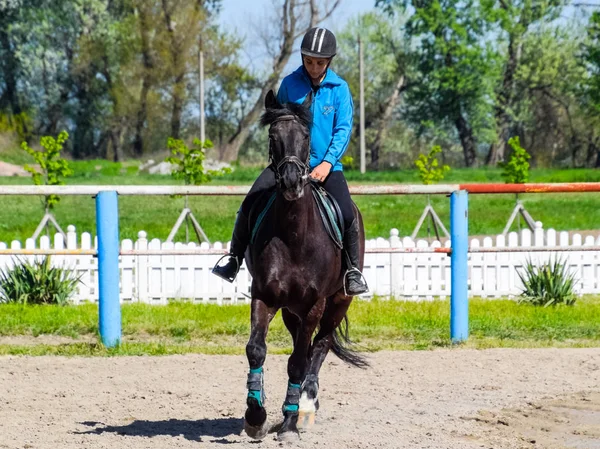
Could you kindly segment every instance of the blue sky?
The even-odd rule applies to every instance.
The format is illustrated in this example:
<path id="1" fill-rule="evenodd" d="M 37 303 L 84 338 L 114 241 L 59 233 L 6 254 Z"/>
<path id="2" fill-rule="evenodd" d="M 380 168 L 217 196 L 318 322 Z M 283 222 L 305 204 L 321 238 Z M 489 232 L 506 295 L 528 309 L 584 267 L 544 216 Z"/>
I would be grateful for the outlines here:
<path id="1" fill-rule="evenodd" d="M 261 26 L 261 22 L 273 7 L 273 0 L 223 0 L 222 4 L 223 8 L 220 15 L 220 22 L 224 30 L 232 30 L 238 35 L 246 38 L 246 46 L 243 64 L 255 60 L 253 66 L 260 70 L 260 62 L 264 59 L 263 47 L 258 48 L 250 46 L 249 42 L 255 36 L 254 31 L 257 27 Z M 342 0 L 340 5 L 335 12 L 323 25 L 334 32 L 343 28 L 350 18 L 374 8 L 375 0 Z M 300 61 L 292 55 L 290 65 L 295 67 Z"/>

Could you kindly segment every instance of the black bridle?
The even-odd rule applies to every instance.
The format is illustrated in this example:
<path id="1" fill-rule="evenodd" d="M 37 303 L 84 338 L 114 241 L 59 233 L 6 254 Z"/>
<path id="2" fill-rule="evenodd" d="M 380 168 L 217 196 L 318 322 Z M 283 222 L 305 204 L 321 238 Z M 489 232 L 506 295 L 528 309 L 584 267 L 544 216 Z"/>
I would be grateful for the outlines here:
<path id="1" fill-rule="evenodd" d="M 303 184 L 305 183 L 309 176 L 310 166 L 309 167 L 310 155 L 310 140 L 309 142 L 309 153 L 306 161 L 303 161 L 295 155 L 286 156 L 278 162 L 274 160 L 271 144 L 269 144 L 269 158 L 274 169 L 276 181 L 279 185 L 282 177 L 280 170 L 287 164 L 291 163 L 295 165 L 300 173 Z M 271 123 L 271 127 L 275 124 L 282 121 L 293 121 L 298 122 L 296 115 L 287 114 L 289 115 L 283 115 L 279 117 Z"/>

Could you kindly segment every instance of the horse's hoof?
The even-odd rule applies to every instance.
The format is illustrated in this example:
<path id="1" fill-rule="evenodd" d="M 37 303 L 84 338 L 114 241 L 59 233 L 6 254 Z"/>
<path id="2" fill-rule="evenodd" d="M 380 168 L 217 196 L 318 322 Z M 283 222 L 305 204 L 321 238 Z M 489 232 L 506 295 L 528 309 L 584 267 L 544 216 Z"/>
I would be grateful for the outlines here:
<path id="1" fill-rule="evenodd" d="M 300 437 L 299 432 L 295 431 L 286 431 L 277 434 L 277 440 L 283 442 L 296 442 L 300 440 Z"/>
<path id="2" fill-rule="evenodd" d="M 316 415 L 314 411 L 299 411 L 298 418 L 298 422 L 297 424 L 300 429 L 307 430 L 311 428 L 314 424 Z"/>
<path id="3" fill-rule="evenodd" d="M 246 433 L 249 437 L 254 439 L 259 440 L 263 439 L 267 434 L 269 430 L 269 425 L 267 420 L 260 426 L 252 426 L 244 419 L 244 429 Z"/>

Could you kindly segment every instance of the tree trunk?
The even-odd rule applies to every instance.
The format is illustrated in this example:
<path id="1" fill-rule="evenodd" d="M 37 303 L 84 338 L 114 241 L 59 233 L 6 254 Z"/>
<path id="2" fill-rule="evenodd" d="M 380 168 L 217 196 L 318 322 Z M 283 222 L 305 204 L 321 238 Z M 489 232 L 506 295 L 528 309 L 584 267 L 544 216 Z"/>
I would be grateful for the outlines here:
<path id="1" fill-rule="evenodd" d="M 185 92 L 185 65 L 182 60 L 181 47 L 178 42 L 176 34 L 173 25 L 171 14 L 166 0 L 162 0 L 162 8 L 166 26 L 170 40 L 170 47 L 172 67 L 174 77 L 172 110 L 171 121 L 171 138 L 180 139 L 181 120 L 184 102 Z"/>
<path id="2" fill-rule="evenodd" d="M 4 91 L 0 100 L 0 105 L 3 107 L 9 106 L 14 116 L 21 114 L 22 108 L 19 100 L 17 84 L 17 62 L 6 27 L 2 26 L 0 29 L 0 46 L 3 50 L 4 56 L 1 63 L 2 67 L 2 73 L 5 85 Z"/>
<path id="3" fill-rule="evenodd" d="M 512 106 L 514 98 L 514 88 L 515 82 L 514 78 L 520 61 L 521 53 L 521 42 L 524 31 L 528 28 L 530 21 L 529 15 L 526 15 L 519 20 L 521 32 L 509 31 L 508 59 L 506 63 L 502 85 L 502 89 L 499 93 L 495 116 L 497 135 L 497 141 L 491 144 L 486 159 L 487 166 L 495 166 L 500 162 L 504 160 L 506 144 L 510 137 L 510 128 L 512 120 L 508 112 Z M 502 9 L 506 10 L 509 5 L 501 1 Z"/>
<path id="4" fill-rule="evenodd" d="M 594 131 L 592 130 L 589 134 L 588 141 L 587 162 L 587 166 L 591 168 L 600 168 L 600 146 L 598 145 L 600 137 L 594 137 Z"/>
<path id="5" fill-rule="evenodd" d="M 399 101 L 402 90 L 403 92 L 405 79 L 404 75 L 401 74 L 391 95 L 386 102 L 386 106 L 379 123 L 376 137 L 371 150 L 371 161 L 370 168 L 374 170 L 379 170 L 379 162 L 380 152 L 386 137 L 387 131 L 393 112 Z"/>
<path id="6" fill-rule="evenodd" d="M 475 163 L 476 159 L 476 150 L 475 139 L 472 130 L 464 118 L 461 113 L 455 120 L 455 125 L 459 134 L 460 139 L 463 149 L 465 159 L 465 163 L 467 167 L 473 167 Z"/>
<path id="7" fill-rule="evenodd" d="M 179 74 L 175 80 L 175 84 L 173 88 L 173 100 L 171 122 L 171 136 L 176 139 L 180 139 L 181 120 L 183 108 L 185 93 L 184 74 Z"/>
<path id="8" fill-rule="evenodd" d="M 147 99 L 151 85 L 151 71 L 153 67 L 152 58 L 150 52 L 150 45 L 148 31 L 148 20 L 147 13 L 143 5 L 139 10 L 139 22 L 141 37 L 142 50 L 143 72 L 142 88 L 140 94 L 140 98 L 135 127 L 135 134 L 133 144 L 133 153 L 135 157 L 141 157 L 144 152 L 144 142 L 143 134 L 144 128 L 147 118 Z"/>

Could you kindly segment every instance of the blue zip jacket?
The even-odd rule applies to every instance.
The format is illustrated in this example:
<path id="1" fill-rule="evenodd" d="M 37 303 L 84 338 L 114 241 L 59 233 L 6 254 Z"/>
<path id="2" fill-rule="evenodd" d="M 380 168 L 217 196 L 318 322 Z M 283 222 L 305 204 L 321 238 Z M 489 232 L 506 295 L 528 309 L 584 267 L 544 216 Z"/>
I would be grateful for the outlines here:
<path id="1" fill-rule="evenodd" d="M 332 171 L 341 171 L 343 168 L 340 160 L 347 148 L 351 137 L 353 118 L 353 103 L 348 84 L 331 69 L 327 69 L 326 75 L 312 100 L 311 109 L 313 116 L 313 122 L 311 130 L 311 143 L 310 168 L 313 169 L 323 161 L 329 162 L 332 166 Z M 302 104 L 312 89 L 312 84 L 301 65 L 297 70 L 284 78 L 278 91 L 277 98 L 280 104 L 291 103 Z"/>

